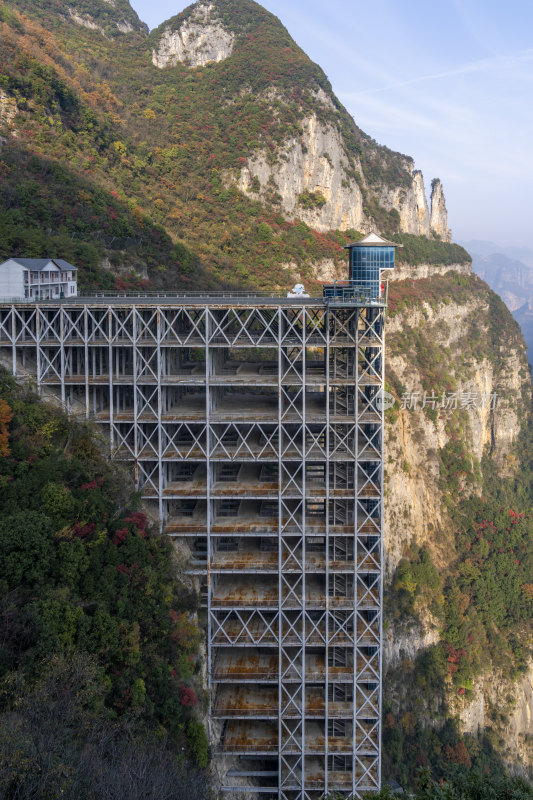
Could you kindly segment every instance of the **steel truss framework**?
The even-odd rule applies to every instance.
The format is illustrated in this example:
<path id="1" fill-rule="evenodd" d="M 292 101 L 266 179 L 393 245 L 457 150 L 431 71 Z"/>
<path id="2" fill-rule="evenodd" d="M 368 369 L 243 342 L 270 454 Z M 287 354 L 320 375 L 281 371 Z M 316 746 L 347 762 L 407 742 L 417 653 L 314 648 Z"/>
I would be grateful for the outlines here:
<path id="1" fill-rule="evenodd" d="M 113 456 L 134 464 L 135 478 L 146 502 L 156 504 L 161 525 L 185 547 L 207 607 L 208 675 L 212 716 L 221 720 L 220 753 L 230 765 L 222 787 L 227 793 L 254 792 L 284 800 L 315 800 L 327 791 L 337 791 L 351 798 L 380 787 L 383 423 L 384 305 L 315 301 L 258 300 L 241 304 L 136 302 L 106 305 L 98 300 L 0 306 L 0 348 L 15 373 L 22 367 L 35 372 L 38 388 L 56 387 L 65 408 L 100 422 L 108 432 Z"/>

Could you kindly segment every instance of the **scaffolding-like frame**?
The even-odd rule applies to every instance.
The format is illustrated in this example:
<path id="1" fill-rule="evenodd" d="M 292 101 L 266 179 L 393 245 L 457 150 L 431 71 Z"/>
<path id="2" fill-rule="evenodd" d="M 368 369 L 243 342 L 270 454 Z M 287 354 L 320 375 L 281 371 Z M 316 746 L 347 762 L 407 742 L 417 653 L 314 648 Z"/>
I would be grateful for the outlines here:
<path id="1" fill-rule="evenodd" d="M 215 754 L 227 768 L 222 788 L 229 795 L 254 792 L 282 800 L 315 800 L 330 790 L 352 798 L 380 788 L 382 589 L 383 419 L 385 300 L 358 300 L 334 293 L 326 298 L 130 299 L 80 298 L 34 303 L 0 303 L 0 353 L 16 375 L 21 370 L 35 374 L 38 391 L 56 390 L 65 409 L 100 423 L 108 433 L 112 457 L 131 463 L 144 502 L 153 504 L 161 525 L 190 557 L 190 573 L 205 601 L 207 625 L 207 670 L 212 718 L 220 720 L 221 738 Z"/>

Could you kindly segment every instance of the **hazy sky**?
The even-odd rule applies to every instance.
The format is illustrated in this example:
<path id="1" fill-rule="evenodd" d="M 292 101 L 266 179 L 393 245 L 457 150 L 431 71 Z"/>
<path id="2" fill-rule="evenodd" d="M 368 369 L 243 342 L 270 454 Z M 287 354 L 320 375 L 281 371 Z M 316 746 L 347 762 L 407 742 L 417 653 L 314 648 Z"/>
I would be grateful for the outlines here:
<path id="1" fill-rule="evenodd" d="M 433 176 L 442 178 L 454 239 L 490 239 L 502 244 L 518 243 L 533 246 L 533 2 L 526 0 L 375 0 L 371 3 L 355 0 L 267 0 L 263 5 L 280 18 L 299 45 L 325 70 L 337 95 L 361 127 L 377 141 L 414 158 L 416 167 L 422 170 L 428 186 Z M 140 17 L 152 28 L 190 4 L 181 0 L 130 0 Z"/>

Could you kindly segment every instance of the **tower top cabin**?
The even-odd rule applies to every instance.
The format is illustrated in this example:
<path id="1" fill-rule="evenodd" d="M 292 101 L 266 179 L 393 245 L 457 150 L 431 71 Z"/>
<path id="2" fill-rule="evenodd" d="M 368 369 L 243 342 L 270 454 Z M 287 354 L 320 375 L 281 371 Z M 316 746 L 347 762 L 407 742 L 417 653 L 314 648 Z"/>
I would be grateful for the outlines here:
<path id="1" fill-rule="evenodd" d="M 368 290 L 373 295 L 379 293 L 382 270 L 394 269 L 395 263 L 395 248 L 403 245 L 388 241 L 373 231 L 359 241 L 350 244 L 344 247 L 349 251 L 349 279 L 363 288 Z"/>

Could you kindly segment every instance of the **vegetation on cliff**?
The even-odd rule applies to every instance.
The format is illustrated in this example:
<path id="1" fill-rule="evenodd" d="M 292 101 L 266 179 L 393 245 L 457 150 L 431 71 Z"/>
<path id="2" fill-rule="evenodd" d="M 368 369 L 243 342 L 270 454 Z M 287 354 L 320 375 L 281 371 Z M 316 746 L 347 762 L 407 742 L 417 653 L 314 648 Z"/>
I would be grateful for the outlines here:
<path id="1" fill-rule="evenodd" d="M 471 263 L 472 259 L 468 252 L 459 244 L 443 242 L 437 238 L 431 238 L 402 233 L 394 233 L 395 240 L 404 246 L 395 252 L 399 264 L 417 265 L 422 264 L 436 265 L 443 264 L 448 266 L 460 264 Z"/>
<path id="2" fill-rule="evenodd" d="M 102 189 L 88 178 L 79 177 L 73 170 L 53 160 L 32 154 L 15 144 L 5 146 L 2 154 L 4 169 L 0 207 L 0 260 L 21 253 L 26 257 L 60 256 L 79 268 L 79 292 L 101 289 L 111 290 L 157 288 L 163 283 L 162 276 L 171 268 L 175 280 L 184 288 L 208 288 L 214 284 L 203 271 L 198 258 L 180 243 L 174 243 L 164 229 L 142 213 L 138 206 L 130 207 L 115 192 Z M 126 259 L 130 267 L 126 273 L 117 277 L 113 272 Z M 105 257 L 109 263 L 108 270 L 101 267 Z M 147 267 L 151 278 L 143 277 Z"/>
<path id="3" fill-rule="evenodd" d="M 410 796 L 415 800 L 527 800 L 533 797 L 533 787 L 524 779 L 517 777 L 489 777 L 479 771 L 474 771 L 469 774 L 458 772 L 446 781 L 436 781 L 432 779 L 430 770 L 426 767 L 420 767 L 417 772 L 416 784 L 414 790 Z M 390 800 L 398 796 L 389 785 L 385 785 L 380 792 L 366 796 L 381 800 Z"/>
<path id="4" fill-rule="evenodd" d="M 72 11 L 84 20 L 98 26 L 106 36 L 113 37 L 133 32 L 147 35 L 148 27 L 141 21 L 128 0 L 77 0 L 70 0 L 68 6 L 57 0 L 17 0 L 16 6 L 27 13 L 37 13 L 40 19 L 55 27 L 59 21 L 72 19 Z"/>
<path id="5" fill-rule="evenodd" d="M 29 787 L 37 782 L 42 796 L 81 797 L 76 786 L 101 781 L 113 771 L 123 774 L 132 769 L 131 746 L 146 767 L 160 756 L 166 781 L 181 775 L 186 786 L 183 755 L 185 747 L 200 767 L 207 766 L 207 739 L 194 714 L 203 703 L 203 692 L 197 688 L 199 631 L 195 623 L 196 598 L 179 580 L 172 547 L 166 538 L 153 534 L 124 475 L 108 464 L 92 431 L 37 401 L 33 394 L 16 389 L 11 378 L 0 375 L 0 728 L 0 783 L 3 798 L 32 796 Z"/>

